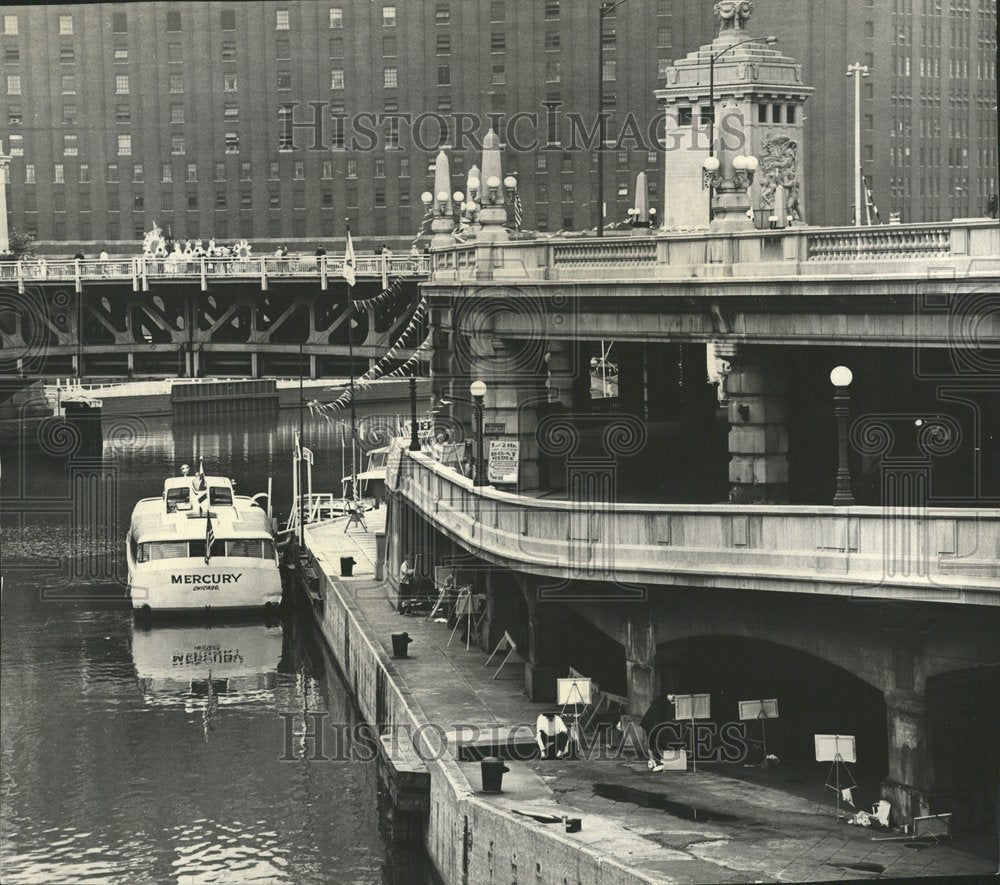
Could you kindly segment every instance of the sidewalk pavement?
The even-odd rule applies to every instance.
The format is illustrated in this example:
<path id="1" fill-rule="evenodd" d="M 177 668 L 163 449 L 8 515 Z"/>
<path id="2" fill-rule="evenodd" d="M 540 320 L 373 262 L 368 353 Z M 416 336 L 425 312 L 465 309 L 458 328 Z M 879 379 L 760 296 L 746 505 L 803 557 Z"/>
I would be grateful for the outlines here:
<path id="1" fill-rule="evenodd" d="M 583 819 L 580 833 L 566 835 L 669 882 L 823 881 L 868 878 L 995 874 L 996 863 L 942 844 L 918 849 L 903 842 L 873 842 L 874 831 L 837 822 L 831 807 L 758 782 L 725 776 L 718 771 L 650 772 L 643 761 L 606 760 L 509 762 L 502 795 L 482 797 L 507 809 L 535 810 Z M 474 645 L 467 652 L 459 630 L 449 646 L 450 629 L 444 624 L 400 615 L 391 607 L 382 584 L 374 580 L 365 542 L 359 537 L 357 577 L 336 579 L 355 600 L 369 636 L 391 654 L 391 633 L 405 631 L 410 635 L 409 658 L 394 660 L 395 667 L 414 695 L 426 718 L 449 732 L 462 725 L 480 729 L 520 727 L 526 742 L 539 712 L 553 705 L 532 702 L 523 693 L 523 664 L 509 663 L 495 680 L 496 661 L 486 668 L 487 654 Z M 343 535 L 342 523 L 309 528 L 309 545 L 327 569 L 350 550 L 352 535 Z M 473 789 L 480 785 L 478 762 L 461 764 Z M 705 811 L 734 816 L 733 821 L 704 820 Z M 527 825 L 562 829 L 561 824 L 544 824 L 526 820 Z M 667 804 L 673 812 L 639 803 Z M 615 795 L 623 789 L 641 791 L 629 796 Z"/>

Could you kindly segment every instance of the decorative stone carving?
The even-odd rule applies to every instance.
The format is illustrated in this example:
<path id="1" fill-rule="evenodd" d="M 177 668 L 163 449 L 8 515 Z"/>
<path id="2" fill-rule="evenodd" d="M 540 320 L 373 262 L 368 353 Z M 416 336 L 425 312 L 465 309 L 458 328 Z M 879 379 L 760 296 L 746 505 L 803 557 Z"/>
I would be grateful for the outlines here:
<path id="1" fill-rule="evenodd" d="M 752 0 L 721 0 L 714 6 L 714 11 L 720 20 L 720 33 L 732 30 L 739 31 L 744 30 L 753 8 Z"/>
<path id="2" fill-rule="evenodd" d="M 777 187 L 783 187 L 787 190 L 785 203 L 788 215 L 797 221 L 801 221 L 801 214 L 799 204 L 799 194 L 800 186 L 797 173 L 797 142 L 786 135 L 767 135 L 763 142 L 759 158 L 763 175 L 761 190 L 762 203 L 766 207 L 774 207 Z"/>

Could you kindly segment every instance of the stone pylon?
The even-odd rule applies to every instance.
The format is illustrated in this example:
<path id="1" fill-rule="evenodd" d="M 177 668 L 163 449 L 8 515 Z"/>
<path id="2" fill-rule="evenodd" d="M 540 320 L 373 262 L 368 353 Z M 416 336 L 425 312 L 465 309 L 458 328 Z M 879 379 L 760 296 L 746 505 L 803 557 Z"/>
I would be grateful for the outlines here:
<path id="1" fill-rule="evenodd" d="M 509 239 L 506 227 L 507 219 L 505 190 L 503 184 L 503 178 L 500 143 L 495 131 L 491 128 L 484 139 L 483 147 L 480 195 L 480 210 L 479 217 L 482 227 L 477 233 L 477 240 L 503 241 Z"/>
<path id="2" fill-rule="evenodd" d="M 632 235 L 641 235 L 650 233 L 649 223 L 650 219 L 648 200 L 648 192 L 647 177 L 645 171 L 640 171 L 636 177 L 633 207 L 636 211 L 633 220 L 633 226 Z"/>
<path id="3" fill-rule="evenodd" d="M 434 248 L 452 245 L 454 241 L 451 235 L 455 227 L 454 218 L 454 210 L 452 198 L 449 161 L 445 151 L 441 150 L 436 158 L 432 207 L 433 211 L 432 231 L 434 235 L 430 246 Z"/>
<path id="4" fill-rule="evenodd" d="M 10 165 L 11 155 L 4 155 L 2 143 L 0 143 L 0 252 L 8 252 L 10 248 L 7 212 L 6 191 L 7 171 Z"/>

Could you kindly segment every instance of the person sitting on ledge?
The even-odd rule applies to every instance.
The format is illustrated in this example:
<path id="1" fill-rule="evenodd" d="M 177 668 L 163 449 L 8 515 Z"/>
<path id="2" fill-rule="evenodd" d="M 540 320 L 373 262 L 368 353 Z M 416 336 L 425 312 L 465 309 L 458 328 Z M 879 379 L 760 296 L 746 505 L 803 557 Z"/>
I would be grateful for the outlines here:
<path id="1" fill-rule="evenodd" d="M 554 711 L 544 711 L 538 717 L 536 723 L 536 741 L 539 747 L 540 758 L 545 759 L 561 758 L 565 756 L 568 748 L 569 740 L 568 730 L 561 716 Z"/>

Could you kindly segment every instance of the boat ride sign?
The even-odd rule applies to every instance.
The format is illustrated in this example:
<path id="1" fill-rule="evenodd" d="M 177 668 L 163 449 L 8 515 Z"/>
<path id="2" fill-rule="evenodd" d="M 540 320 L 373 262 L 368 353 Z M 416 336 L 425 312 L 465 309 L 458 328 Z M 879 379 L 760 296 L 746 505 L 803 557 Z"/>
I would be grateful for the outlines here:
<path id="1" fill-rule="evenodd" d="M 491 484 L 516 484 L 518 480 L 519 462 L 519 441 L 511 440 L 491 440 L 489 446 L 488 479 Z"/>

